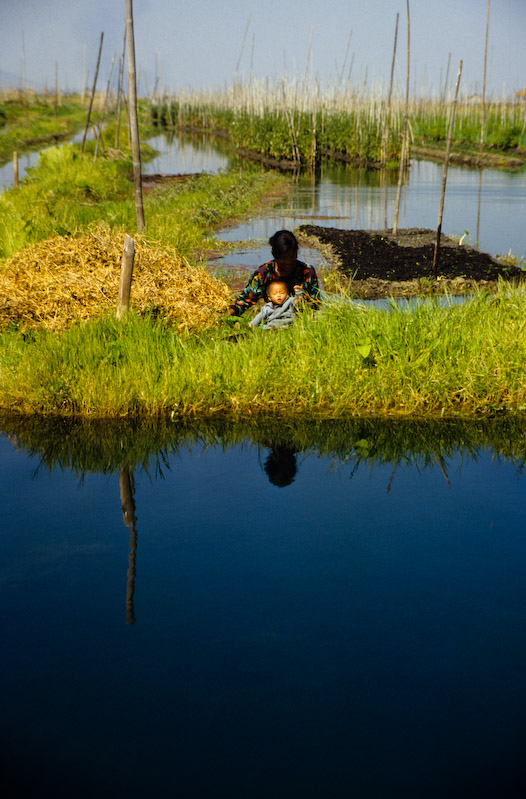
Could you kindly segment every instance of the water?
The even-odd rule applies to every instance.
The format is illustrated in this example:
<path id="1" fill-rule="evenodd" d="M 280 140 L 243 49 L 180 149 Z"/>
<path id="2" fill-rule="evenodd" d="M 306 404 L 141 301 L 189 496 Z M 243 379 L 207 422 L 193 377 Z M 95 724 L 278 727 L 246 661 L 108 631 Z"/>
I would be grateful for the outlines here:
<path id="1" fill-rule="evenodd" d="M 307 174 L 300 178 L 294 194 L 267 213 L 221 232 L 217 237 L 226 241 L 260 241 L 261 245 L 251 257 L 242 249 L 224 257 L 230 263 L 253 266 L 269 259 L 268 238 L 278 229 L 308 224 L 345 229 L 381 230 L 392 226 L 396 200 L 396 175 L 392 175 L 387 184 L 381 172 L 335 165 L 325 165 L 315 182 Z M 482 177 L 479 172 L 462 167 L 449 167 L 442 228 L 444 234 L 464 238 L 465 243 L 474 246 L 478 235 L 479 249 L 494 255 L 512 253 L 519 258 L 526 255 L 526 228 L 522 221 L 526 213 L 526 171 L 483 170 Z M 435 163 L 412 160 L 408 184 L 403 187 L 399 218 L 399 228 L 419 227 L 437 229 L 443 166 Z M 318 265 L 324 263 L 311 249 L 303 250 L 303 259 Z M 480 212 L 478 207 L 479 181 L 481 179 Z"/>
<path id="2" fill-rule="evenodd" d="M 521 468 L 526 448 L 520 428 L 500 431 L 500 445 L 474 445 L 478 434 L 468 427 L 462 434 L 468 449 L 446 443 L 456 434 L 446 429 L 416 456 L 406 449 L 405 438 L 417 449 L 424 433 L 356 423 L 338 437 L 333 424 L 318 432 L 318 445 L 274 442 L 262 431 L 201 434 L 150 458 L 148 470 L 116 466 L 137 445 L 141 430 L 90 434 L 84 451 L 74 428 L 39 444 L 39 430 L 25 444 L 0 437 L 0 495 L 3 509 L 0 568 L 2 647 L 3 784 L 17 786 L 9 795 L 237 797 L 511 797 L 524 795 L 524 715 L 526 708 L 525 476 Z M 133 474 L 135 511 L 123 519 L 120 490 Z M 91 470 L 78 465 L 89 457 L 89 446 L 100 449 Z M 514 457 L 502 455 L 514 441 Z"/>
<path id="3" fill-rule="evenodd" d="M 25 178 L 29 169 L 37 165 L 40 157 L 41 153 L 60 145 L 54 145 L 40 150 L 28 151 L 19 153 L 18 158 L 18 169 L 20 182 Z M 10 161 L 0 166 L 0 192 L 13 187 L 14 183 L 14 171 L 13 162 Z M 80 130 L 70 139 L 70 143 L 81 143 L 84 135 L 84 131 Z M 92 127 L 88 132 L 86 139 L 88 140 L 94 137 L 95 133 Z"/>

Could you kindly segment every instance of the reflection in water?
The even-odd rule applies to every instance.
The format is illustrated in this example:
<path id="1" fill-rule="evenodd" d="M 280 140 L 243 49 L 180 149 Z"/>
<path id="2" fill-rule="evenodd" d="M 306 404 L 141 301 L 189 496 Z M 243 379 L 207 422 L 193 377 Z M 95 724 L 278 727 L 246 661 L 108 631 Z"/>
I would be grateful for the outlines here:
<path id="1" fill-rule="evenodd" d="M 294 450 L 280 445 L 275 445 L 269 444 L 271 450 L 266 459 L 264 465 L 264 470 L 268 476 L 270 483 L 278 487 L 284 487 L 289 485 L 293 482 L 297 472 L 296 457 Z"/>
<path id="2" fill-rule="evenodd" d="M 137 470 L 161 477 L 171 459 L 181 457 L 196 447 L 221 447 L 227 449 L 248 444 L 271 451 L 265 462 L 265 472 L 289 485 L 296 475 L 296 455 L 300 453 L 329 458 L 332 463 L 350 468 L 351 476 L 361 465 L 372 471 L 376 467 L 401 463 L 422 470 L 438 465 L 441 471 L 445 471 L 448 459 L 462 455 L 462 462 L 476 461 L 481 454 L 490 451 L 494 457 L 510 461 L 520 470 L 526 461 L 526 423 L 521 417 L 505 415 L 472 420 L 454 419 L 435 420 L 386 418 L 382 419 L 352 417 L 340 420 L 293 419 L 285 424 L 278 419 L 263 419 L 257 422 L 213 420 L 176 422 L 167 419 L 123 420 L 61 419 L 2 415 L 0 419 L 0 431 L 16 442 L 19 448 L 39 458 L 41 465 L 49 469 L 69 469 L 81 477 L 88 473 L 121 474 L 130 487 L 124 495 L 128 500 L 123 506 L 124 522 L 129 528 L 134 512 L 133 471 Z"/>
<path id="3" fill-rule="evenodd" d="M 124 524 L 128 527 L 130 534 L 130 548 L 128 561 L 129 565 L 127 573 L 126 604 L 126 615 L 128 624 L 135 624 L 134 601 L 136 566 L 137 535 L 136 526 L 133 473 L 127 468 L 120 470 L 119 481 L 121 504 Z"/>
<path id="4" fill-rule="evenodd" d="M 524 508 L 526 423 L 510 417 L 429 424 L 414 420 L 275 421 L 187 424 L 163 420 L 96 422 L 3 418 L 0 426 L 19 448 L 0 436 L 0 592 L 2 640 L 6 653 L 0 674 L 4 736 L 3 785 L 15 782 L 12 794 L 87 799 L 115 796 L 248 797 L 402 797 L 406 799 L 524 795 L 523 734 L 525 707 L 526 629 Z M 134 595 L 137 546 L 136 507 L 141 519 L 141 591 Z M 123 552 L 128 556 L 126 620 L 141 620 L 132 629 L 122 623 Z M 131 539 L 123 541 L 123 520 Z"/>

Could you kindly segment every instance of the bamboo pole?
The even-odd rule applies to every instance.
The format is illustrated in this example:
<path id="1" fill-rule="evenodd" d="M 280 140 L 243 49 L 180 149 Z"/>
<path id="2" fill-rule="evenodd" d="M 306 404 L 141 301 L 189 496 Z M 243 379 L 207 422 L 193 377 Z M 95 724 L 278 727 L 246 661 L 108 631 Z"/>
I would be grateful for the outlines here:
<path id="1" fill-rule="evenodd" d="M 137 109 L 137 97 L 135 51 L 133 13 L 133 5 L 132 0 L 126 0 L 126 24 L 128 47 L 128 94 L 129 98 L 128 109 L 130 122 L 135 193 L 135 202 L 138 233 L 144 229 L 144 215 L 142 193 L 141 164 L 139 131 Z"/>
<path id="2" fill-rule="evenodd" d="M 114 52 L 112 59 L 105 95 L 104 100 L 103 106 L 101 114 L 98 125 L 97 133 L 97 137 L 94 156 L 94 161 L 96 161 L 98 153 L 99 144 L 101 139 L 103 123 L 108 100 L 109 97 L 111 80 L 114 64 L 115 58 L 115 54 Z"/>
<path id="3" fill-rule="evenodd" d="M 483 84 L 482 95 L 481 120 L 480 154 L 483 150 L 485 129 L 486 105 L 486 77 L 487 57 L 488 37 L 490 13 L 490 0 L 488 0 L 485 39 L 484 59 L 483 70 Z"/>
<path id="4" fill-rule="evenodd" d="M 382 159 L 385 165 L 387 162 L 387 150 L 389 139 L 389 135 L 391 123 L 391 112 L 392 94 L 396 56 L 399 19 L 399 14 L 397 11 L 396 18 L 393 51 L 387 107 L 385 127 L 382 145 Z M 384 212 L 384 225 L 387 229 L 387 190 L 388 188 L 387 181 L 385 181 Z"/>
<path id="5" fill-rule="evenodd" d="M 121 270 L 119 291 L 116 316 L 119 321 L 126 315 L 129 309 L 135 250 L 135 241 L 126 233 L 121 265 Z"/>
<path id="6" fill-rule="evenodd" d="M 407 151 L 408 149 L 408 116 L 409 96 L 410 74 L 410 21 L 409 0 L 406 0 L 407 14 L 407 60 L 406 83 L 406 94 L 405 103 L 404 122 L 399 173 L 395 206 L 395 212 L 392 233 L 396 235 L 398 227 L 398 222 L 403 174 L 405 170 L 408 157 Z"/>
<path id="7" fill-rule="evenodd" d="M 444 164 L 440 202 L 439 209 L 437 233 L 433 262 L 433 270 L 436 278 L 437 274 L 440 248 L 440 242 L 444 202 L 447 178 L 448 166 L 455 120 L 458 92 L 462 70 L 463 63 L 461 59 L 459 64 L 459 68 L 456 81 L 455 92 L 451 113 L 448 134 Z"/>
<path id="8" fill-rule="evenodd" d="M 244 49 L 245 45 L 246 38 L 250 24 L 251 18 L 251 14 L 250 12 L 247 22 L 245 30 L 242 41 L 241 49 L 239 55 L 235 71 L 233 79 L 233 86 L 235 87 L 239 70 Z"/>
<path id="9" fill-rule="evenodd" d="M 80 150 L 83 154 L 87 134 L 89 127 L 90 119 L 96 88 L 97 81 L 103 42 L 104 34 L 102 31 L 101 35 L 96 68 L 92 89 L 85 128 Z"/>
<path id="10" fill-rule="evenodd" d="M 14 187 L 17 188 L 19 187 L 19 173 L 18 156 L 18 152 L 15 150 L 13 153 L 13 160 L 14 182 Z"/>
<path id="11" fill-rule="evenodd" d="M 57 117 L 57 111 L 59 100 L 58 77 L 58 60 L 55 63 L 55 88 L 54 111 L 54 118 L 56 123 Z"/>
<path id="12" fill-rule="evenodd" d="M 115 149 L 118 149 L 120 132 L 120 124 L 121 108 L 122 96 L 123 74 L 126 49 L 126 24 L 124 30 L 122 55 L 119 64 L 118 94 L 117 99 L 116 127 L 115 140 Z"/>

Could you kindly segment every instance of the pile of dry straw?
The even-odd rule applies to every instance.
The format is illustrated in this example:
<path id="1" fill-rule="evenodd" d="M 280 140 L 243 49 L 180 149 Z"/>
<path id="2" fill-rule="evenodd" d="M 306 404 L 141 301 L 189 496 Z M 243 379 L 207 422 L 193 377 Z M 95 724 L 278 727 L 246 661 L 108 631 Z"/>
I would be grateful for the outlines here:
<path id="1" fill-rule="evenodd" d="M 116 309 L 125 232 L 110 231 L 106 226 L 98 225 L 83 235 L 71 238 L 55 237 L 25 248 L 14 255 L 0 268 L 0 326 L 14 322 L 28 328 L 44 327 L 56 331 L 69 327 L 75 320 L 86 320 Z M 134 234 L 135 256 L 130 305 L 139 313 L 153 311 L 173 320 L 181 327 L 205 327 L 226 310 L 230 301 L 229 287 L 202 270 L 191 266 L 174 251 Z"/>

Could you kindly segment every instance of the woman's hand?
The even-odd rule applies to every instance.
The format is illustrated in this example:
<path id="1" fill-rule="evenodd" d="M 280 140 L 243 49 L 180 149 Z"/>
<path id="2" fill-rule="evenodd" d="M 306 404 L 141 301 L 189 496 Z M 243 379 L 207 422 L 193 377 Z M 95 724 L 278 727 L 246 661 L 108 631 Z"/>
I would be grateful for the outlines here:
<path id="1" fill-rule="evenodd" d="M 303 302 L 301 303 L 305 302 L 305 299 L 303 287 L 300 285 L 294 285 L 295 299 L 296 303 Z"/>

